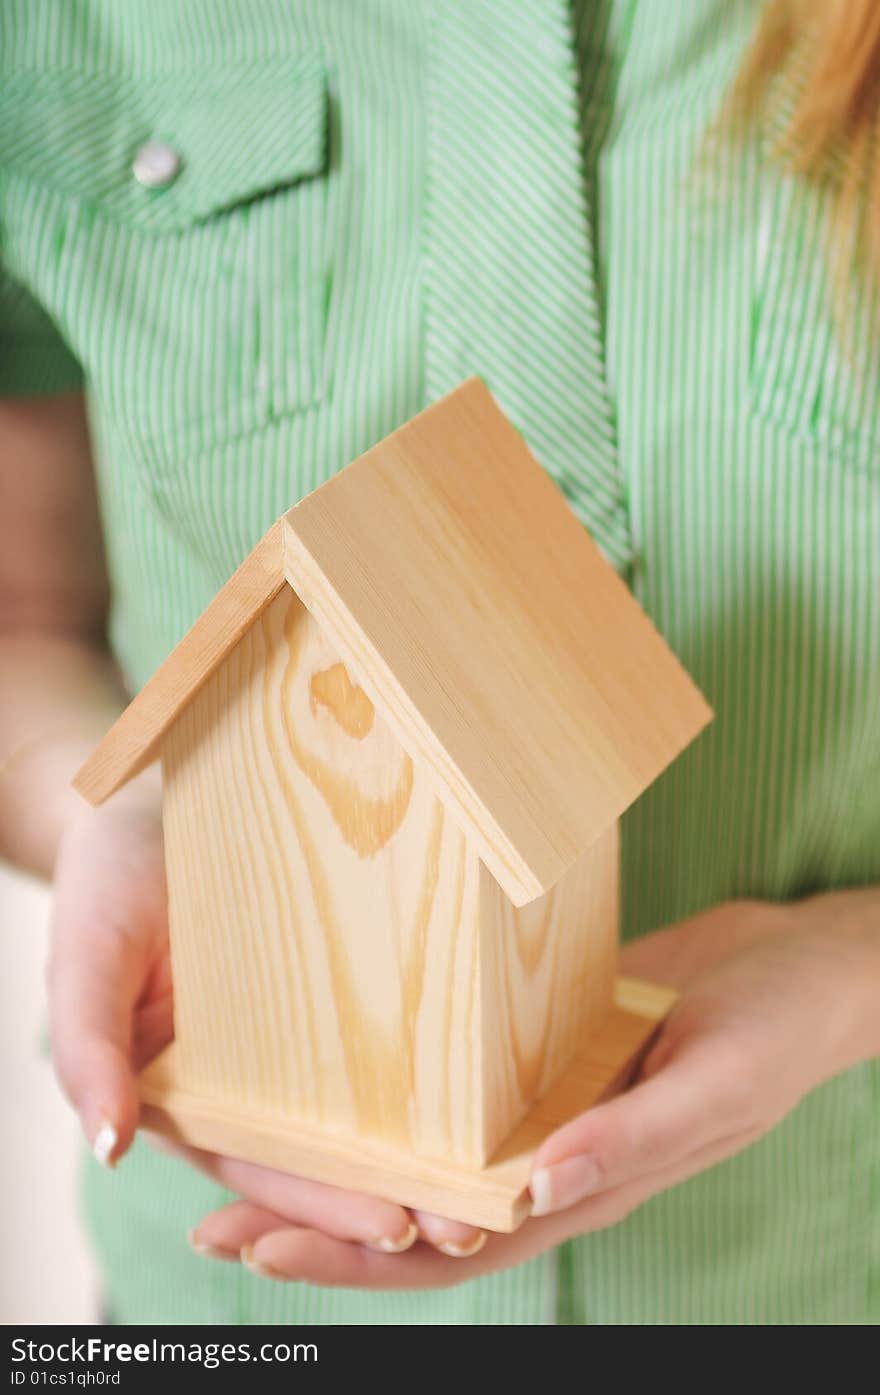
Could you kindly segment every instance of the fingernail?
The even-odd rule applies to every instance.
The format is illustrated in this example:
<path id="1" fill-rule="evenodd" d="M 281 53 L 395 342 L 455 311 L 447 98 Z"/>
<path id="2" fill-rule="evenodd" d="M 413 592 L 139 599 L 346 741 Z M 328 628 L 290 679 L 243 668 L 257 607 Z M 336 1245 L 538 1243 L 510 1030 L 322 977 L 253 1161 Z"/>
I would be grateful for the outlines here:
<path id="1" fill-rule="evenodd" d="M 196 1229 L 191 1229 L 187 1235 L 187 1241 L 194 1253 L 199 1256 L 218 1260 L 233 1261 L 238 1260 L 239 1254 L 236 1250 L 228 1249 L 202 1241 L 198 1237 Z"/>
<path id="2" fill-rule="evenodd" d="M 479 1252 L 486 1245 L 487 1237 L 486 1232 L 481 1231 L 469 1242 L 461 1244 L 450 1241 L 439 1243 L 436 1247 L 439 1251 L 448 1256 L 457 1259 L 469 1258 Z"/>
<path id="3" fill-rule="evenodd" d="M 252 1246 L 246 1245 L 241 1248 L 239 1257 L 243 1265 L 251 1272 L 260 1277 L 272 1279 L 279 1279 L 283 1277 L 280 1273 L 273 1269 L 268 1265 L 261 1262 L 255 1257 Z"/>
<path id="4" fill-rule="evenodd" d="M 571 1158 L 550 1167 L 536 1169 L 531 1178 L 530 1187 L 532 1198 L 532 1216 L 543 1216 L 569 1207 L 596 1191 L 600 1181 L 600 1174 L 598 1165 L 592 1156 L 584 1155 Z"/>
<path id="5" fill-rule="evenodd" d="M 388 1254 L 394 1254 L 401 1253 L 409 1249 L 415 1242 L 418 1236 L 418 1229 L 415 1223 L 410 1223 L 404 1235 L 400 1238 L 382 1237 L 367 1243 L 367 1247 Z"/>
<path id="6" fill-rule="evenodd" d="M 118 1136 L 117 1131 L 113 1124 L 108 1121 L 103 1121 L 99 1127 L 93 1141 L 92 1148 L 93 1154 L 97 1162 L 103 1167 L 110 1168 L 115 1167 L 114 1151 L 118 1142 Z"/>

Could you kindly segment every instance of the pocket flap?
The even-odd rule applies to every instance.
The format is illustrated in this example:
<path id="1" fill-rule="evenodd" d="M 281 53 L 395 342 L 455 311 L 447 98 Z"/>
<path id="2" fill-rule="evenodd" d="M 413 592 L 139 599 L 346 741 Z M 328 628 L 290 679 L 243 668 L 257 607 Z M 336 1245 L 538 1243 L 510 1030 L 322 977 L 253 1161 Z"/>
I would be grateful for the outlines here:
<path id="1" fill-rule="evenodd" d="M 66 71 L 0 74 L 0 165 L 67 192 L 99 210 L 102 215 L 155 232 L 176 231 L 220 211 L 323 171 L 327 156 L 328 96 L 327 72 L 322 56 L 312 52 L 287 59 L 272 59 L 248 66 L 223 67 L 138 78 L 102 72 Z M 140 148 L 150 140 L 165 143 L 179 160 L 179 173 L 163 187 L 145 188 L 134 175 L 134 162 Z"/>

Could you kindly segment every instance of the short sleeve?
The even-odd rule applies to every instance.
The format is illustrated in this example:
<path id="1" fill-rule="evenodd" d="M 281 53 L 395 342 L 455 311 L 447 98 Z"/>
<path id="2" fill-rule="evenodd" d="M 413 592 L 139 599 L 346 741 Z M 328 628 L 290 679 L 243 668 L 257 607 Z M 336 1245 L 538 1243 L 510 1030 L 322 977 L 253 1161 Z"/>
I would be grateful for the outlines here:
<path id="1" fill-rule="evenodd" d="M 26 288 L 8 276 L 0 265 L 0 395 L 9 397 L 46 395 L 80 389 L 83 382 L 82 369 L 50 318 Z"/>

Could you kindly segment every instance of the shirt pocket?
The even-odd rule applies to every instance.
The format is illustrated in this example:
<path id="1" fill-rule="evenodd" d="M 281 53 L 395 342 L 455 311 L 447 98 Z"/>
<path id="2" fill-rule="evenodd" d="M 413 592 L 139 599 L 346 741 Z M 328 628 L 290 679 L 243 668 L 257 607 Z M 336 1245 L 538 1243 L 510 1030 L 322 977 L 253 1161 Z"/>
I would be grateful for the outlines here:
<path id="1" fill-rule="evenodd" d="M 751 400 L 756 412 L 808 446 L 823 460 L 863 473 L 880 472 L 880 324 L 876 306 L 854 289 L 847 303 L 842 303 L 835 285 L 828 248 L 829 223 L 827 206 L 821 196 L 793 177 L 769 181 L 764 191 L 758 242 L 757 272 L 751 318 L 749 380 Z"/>
<path id="2" fill-rule="evenodd" d="M 321 54 L 309 53 L 229 67 L 135 78 L 102 72 L 17 73 L 0 83 L 0 153 L 9 173 L 27 180 L 41 198 L 41 250 L 27 267 L 28 279 L 82 363 L 100 418 L 155 475 L 173 474 L 195 454 L 320 400 L 326 391 L 324 355 L 327 289 L 332 279 L 327 256 L 328 76 Z M 161 187 L 146 187 L 134 174 L 139 150 L 154 141 L 178 172 Z"/>

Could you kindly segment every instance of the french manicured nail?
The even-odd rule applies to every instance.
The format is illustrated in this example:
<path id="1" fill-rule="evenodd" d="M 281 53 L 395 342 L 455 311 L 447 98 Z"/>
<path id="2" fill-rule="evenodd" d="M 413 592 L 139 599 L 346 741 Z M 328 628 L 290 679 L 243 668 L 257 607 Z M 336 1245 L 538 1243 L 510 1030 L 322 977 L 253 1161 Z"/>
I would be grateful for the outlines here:
<path id="1" fill-rule="evenodd" d="M 439 1243 L 436 1247 L 439 1251 L 448 1256 L 457 1259 L 468 1258 L 478 1253 L 485 1246 L 487 1239 L 487 1232 L 480 1231 L 472 1241 L 464 1243 L 457 1243 L 449 1241 Z"/>
<path id="2" fill-rule="evenodd" d="M 241 1248 L 239 1257 L 243 1265 L 251 1272 L 260 1277 L 274 1279 L 279 1279 L 284 1277 L 270 1266 L 259 1261 L 254 1255 L 252 1246 L 246 1245 Z"/>
<path id="3" fill-rule="evenodd" d="M 593 1193 L 599 1187 L 600 1175 L 598 1164 L 591 1155 L 575 1156 L 550 1167 L 536 1169 L 532 1176 L 530 1184 L 532 1199 L 532 1215 L 537 1217 L 546 1215 L 569 1207 Z"/>
<path id="4" fill-rule="evenodd" d="M 394 1254 L 401 1253 L 411 1248 L 418 1236 L 418 1229 L 415 1223 L 411 1223 L 404 1235 L 398 1238 L 388 1237 L 382 1237 L 367 1243 L 369 1248 L 388 1254 Z"/>
<path id="5" fill-rule="evenodd" d="M 111 1168 L 115 1166 L 114 1151 L 118 1142 L 118 1136 L 117 1131 L 113 1124 L 108 1121 L 102 1121 L 95 1135 L 92 1146 L 93 1155 L 98 1163 L 104 1167 Z"/>
<path id="6" fill-rule="evenodd" d="M 218 1260 L 235 1261 L 239 1259 L 238 1251 L 217 1246 L 200 1240 L 196 1229 L 192 1229 L 188 1232 L 187 1240 L 194 1253 L 199 1256 Z"/>

